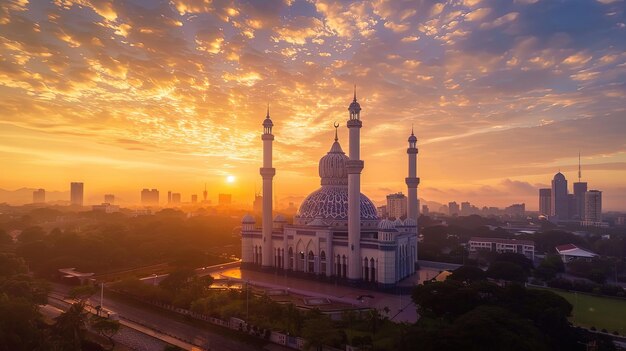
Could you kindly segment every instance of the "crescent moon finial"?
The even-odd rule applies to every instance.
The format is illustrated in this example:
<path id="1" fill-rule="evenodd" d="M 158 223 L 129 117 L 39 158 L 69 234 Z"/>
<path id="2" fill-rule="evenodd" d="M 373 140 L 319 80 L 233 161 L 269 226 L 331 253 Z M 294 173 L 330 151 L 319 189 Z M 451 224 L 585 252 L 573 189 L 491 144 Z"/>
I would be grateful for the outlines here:
<path id="1" fill-rule="evenodd" d="M 336 143 L 338 141 L 338 137 L 337 132 L 339 125 L 339 123 L 335 121 L 334 125 L 335 129 L 335 139 L 334 139 Z"/>

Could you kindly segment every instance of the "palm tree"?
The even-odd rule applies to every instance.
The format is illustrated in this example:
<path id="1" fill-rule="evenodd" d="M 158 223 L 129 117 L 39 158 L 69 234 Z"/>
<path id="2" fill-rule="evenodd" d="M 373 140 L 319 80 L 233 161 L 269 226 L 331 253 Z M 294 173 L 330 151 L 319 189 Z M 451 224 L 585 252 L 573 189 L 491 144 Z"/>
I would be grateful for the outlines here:
<path id="1" fill-rule="evenodd" d="M 60 339 L 60 343 L 65 347 L 63 349 L 79 351 L 81 350 L 81 344 L 85 334 L 88 317 L 88 312 L 86 312 L 84 302 L 75 303 L 65 312 L 55 318 L 55 322 L 54 329 L 56 334 Z"/>

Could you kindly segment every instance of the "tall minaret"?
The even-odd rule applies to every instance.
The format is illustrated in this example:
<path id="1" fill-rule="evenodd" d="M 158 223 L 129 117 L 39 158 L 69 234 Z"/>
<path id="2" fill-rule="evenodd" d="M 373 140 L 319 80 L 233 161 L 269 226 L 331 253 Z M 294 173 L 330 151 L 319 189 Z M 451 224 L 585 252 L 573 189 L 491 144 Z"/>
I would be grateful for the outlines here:
<path id="1" fill-rule="evenodd" d="M 349 105 L 349 119 L 346 124 L 349 130 L 349 159 L 346 164 L 348 176 L 348 257 L 348 272 L 347 277 L 351 280 L 357 280 L 361 279 L 362 266 L 360 248 L 361 224 L 360 201 L 360 175 L 365 163 L 360 158 L 360 129 L 362 125 L 360 118 L 361 107 L 357 101 L 356 94 L 356 84 L 355 86 L 353 102 Z"/>
<path id="2" fill-rule="evenodd" d="M 417 188 L 420 180 L 417 176 L 417 159 L 418 149 L 416 145 L 417 139 L 415 136 L 412 128 L 411 134 L 408 140 L 409 146 L 407 150 L 408 158 L 408 176 L 405 180 L 407 185 L 408 200 L 407 213 L 407 218 L 414 219 L 417 223 L 419 209 L 417 208 L 418 202 Z"/>
<path id="3" fill-rule="evenodd" d="M 273 196 L 272 183 L 275 172 L 275 168 L 272 167 L 272 143 L 274 139 L 272 132 L 273 123 L 270 118 L 269 109 L 268 105 L 266 118 L 263 123 L 264 131 L 262 135 L 263 145 L 263 167 L 259 169 L 263 182 L 262 232 L 262 267 L 272 267 L 274 260 L 273 256 L 272 237 L 273 220 L 272 215 L 272 202 Z"/>
<path id="4" fill-rule="evenodd" d="M 408 176 L 405 180 L 407 187 L 408 198 L 407 217 L 415 220 L 416 228 L 416 234 L 418 234 L 418 215 L 419 211 L 418 206 L 418 197 L 417 188 L 421 179 L 417 175 L 417 159 L 418 149 L 416 145 L 417 139 L 415 136 L 412 128 L 410 137 L 408 139 L 409 147 L 407 148 L 408 162 Z M 418 257 L 418 243 L 416 240 L 415 247 L 415 260 L 417 263 Z"/>

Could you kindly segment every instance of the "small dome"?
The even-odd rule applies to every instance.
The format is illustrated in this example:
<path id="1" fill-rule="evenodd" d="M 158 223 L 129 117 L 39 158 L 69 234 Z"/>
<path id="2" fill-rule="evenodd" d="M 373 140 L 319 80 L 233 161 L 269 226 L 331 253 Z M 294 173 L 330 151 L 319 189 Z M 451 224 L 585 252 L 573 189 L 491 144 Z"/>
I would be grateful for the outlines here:
<path id="1" fill-rule="evenodd" d="M 556 173 L 553 179 L 556 181 L 557 180 L 562 181 L 566 180 L 565 176 L 560 172 L 557 173 L 557 175 Z"/>
<path id="2" fill-rule="evenodd" d="M 273 123 L 271 119 L 270 120 L 269 115 L 263 122 L 263 126 L 266 127 L 273 127 Z"/>
<path id="3" fill-rule="evenodd" d="M 360 104 L 356 101 L 356 97 L 351 104 L 349 106 L 349 111 L 354 112 L 360 112 L 361 110 Z"/>
<path id="4" fill-rule="evenodd" d="M 418 141 L 417 140 L 416 136 L 412 133 L 410 137 L 408 138 L 408 142 L 414 143 Z"/>
<path id="5" fill-rule="evenodd" d="M 255 221 L 254 217 L 249 214 L 246 214 L 242 219 L 242 224 L 254 224 L 255 222 Z"/>
<path id="6" fill-rule="evenodd" d="M 404 226 L 415 226 L 417 225 L 417 221 L 416 220 L 411 218 L 407 218 L 404 222 Z"/>
<path id="7" fill-rule="evenodd" d="M 339 143 L 336 140 L 327 154 L 320 159 L 319 164 L 319 175 L 321 179 L 321 185 L 347 185 L 348 181 L 348 176 L 346 167 L 346 163 L 349 159 L 343 151 Z"/>
<path id="8" fill-rule="evenodd" d="M 283 215 L 279 214 L 274 217 L 273 222 L 286 222 L 286 218 Z"/>
<path id="9" fill-rule="evenodd" d="M 395 227 L 394 222 L 387 219 L 384 219 L 380 221 L 378 225 L 378 229 L 387 230 L 394 229 Z"/>
<path id="10" fill-rule="evenodd" d="M 327 226 L 327 224 L 319 217 L 314 218 L 311 222 L 307 223 L 308 226 Z"/>
<path id="11" fill-rule="evenodd" d="M 404 226 L 404 222 L 399 218 L 397 218 L 394 222 L 394 226 L 396 227 L 400 226 Z"/>

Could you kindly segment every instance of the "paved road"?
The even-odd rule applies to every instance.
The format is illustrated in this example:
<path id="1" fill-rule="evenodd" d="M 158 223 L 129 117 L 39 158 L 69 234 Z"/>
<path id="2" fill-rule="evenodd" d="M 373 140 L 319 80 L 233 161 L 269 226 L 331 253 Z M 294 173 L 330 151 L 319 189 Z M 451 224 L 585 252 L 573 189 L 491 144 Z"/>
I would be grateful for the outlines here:
<path id="1" fill-rule="evenodd" d="M 104 308 L 116 312 L 122 318 L 162 333 L 174 336 L 196 345 L 205 350 L 244 351 L 256 351 L 261 349 L 254 346 L 225 337 L 219 334 L 219 332 L 187 324 L 150 310 L 140 308 L 105 294 L 103 302 Z M 53 284 L 53 293 L 66 295 L 69 289 L 68 287 L 57 284 Z M 100 304 L 99 295 L 90 299 L 90 305 L 95 306 Z"/>

